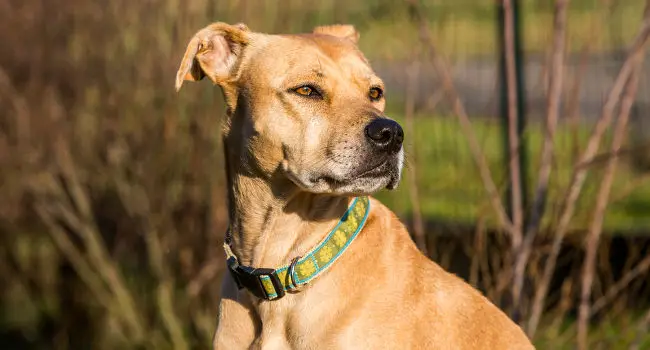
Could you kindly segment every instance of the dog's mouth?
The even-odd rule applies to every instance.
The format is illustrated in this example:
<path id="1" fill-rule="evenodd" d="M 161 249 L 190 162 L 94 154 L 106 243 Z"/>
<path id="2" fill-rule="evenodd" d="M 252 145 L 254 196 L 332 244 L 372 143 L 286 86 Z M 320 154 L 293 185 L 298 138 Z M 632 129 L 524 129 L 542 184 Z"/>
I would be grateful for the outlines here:
<path id="1" fill-rule="evenodd" d="M 397 187 L 401 178 L 401 159 L 398 157 L 390 157 L 379 162 L 342 176 L 322 175 L 314 177 L 310 179 L 312 183 L 327 183 L 330 188 L 360 187 L 357 191 L 365 193 L 371 193 L 384 188 L 391 190 Z"/>
<path id="2" fill-rule="evenodd" d="M 376 165 L 372 165 L 366 169 L 362 169 L 356 174 L 349 176 L 350 179 L 355 179 L 365 177 L 380 177 L 384 175 L 389 167 L 389 163 L 390 163 L 388 159 L 382 161 Z"/>
<path id="3" fill-rule="evenodd" d="M 371 194 L 383 189 L 393 190 L 397 187 L 401 179 L 401 173 L 403 162 L 403 153 L 401 150 L 399 153 L 388 157 L 383 157 L 374 163 L 366 162 L 360 162 L 362 166 L 359 166 L 346 170 L 340 169 L 337 171 L 333 169 L 323 172 L 295 171 L 288 165 L 284 166 L 285 172 L 290 180 L 304 190 L 316 193 L 325 193 L 354 194 L 358 195 L 365 194 Z M 370 163 L 367 167 L 363 165 Z"/>

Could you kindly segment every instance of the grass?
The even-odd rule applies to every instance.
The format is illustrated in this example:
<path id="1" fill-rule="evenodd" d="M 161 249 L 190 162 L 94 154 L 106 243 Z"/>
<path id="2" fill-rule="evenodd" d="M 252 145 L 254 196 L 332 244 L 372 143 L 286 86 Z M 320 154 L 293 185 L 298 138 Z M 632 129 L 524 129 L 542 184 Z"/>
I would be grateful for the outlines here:
<path id="1" fill-rule="evenodd" d="M 641 312 L 630 311 L 617 317 L 608 317 L 592 324 L 589 331 L 589 348 L 618 350 L 619 349 L 630 349 L 632 344 L 636 343 L 638 333 L 637 324 L 642 318 Z M 543 326 L 535 336 L 534 345 L 539 349 L 552 349 L 556 350 L 571 349 L 575 349 L 575 336 L 577 323 L 574 317 L 567 316 L 562 319 L 554 319 L 547 317 L 543 323 Z M 640 340 L 639 349 L 648 349 L 650 346 L 650 334 L 644 334 L 638 341 Z"/>
<path id="2" fill-rule="evenodd" d="M 193 27 L 200 28 L 209 21 L 246 22 L 252 30 L 271 33 L 290 33 L 311 31 L 315 26 L 336 23 L 349 23 L 354 25 L 361 34 L 359 45 L 368 58 L 375 60 L 408 59 L 416 52 L 421 49 L 417 29 L 410 20 L 408 10 L 403 1 L 383 0 L 361 1 L 325 0 L 316 3 L 309 1 L 296 1 L 266 0 L 249 7 L 246 2 L 222 2 L 212 5 L 196 5 L 197 9 L 205 9 L 204 16 L 193 20 Z M 430 24 L 431 33 L 438 50 L 453 59 L 460 60 L 483 55 L 497 55 L 498 26 L 495 2 L 471 0 L 422 0 L 422 5 Z M 568 12 L 568 27 L 567 50 L 572 53 L 581 52 L 588 43 L 592 52 L 607 52 L 627 47 L 638 28 L 644 4 L 644 0 L 571 0 Z M 521 23 L 524 46 L 527 52 L 542 53 L 548 51 L 553 20 L 553 1 L 523 0 L 521 10 Z M 137 52 L 137 46 L 134 41 L 130 47 Z M 617 4 L 609 7 L 609 2 Z"/>
<path id="3" fill-rule="evenodd" d="M 411 166 L 416 172 L 418 189 L 423 216 L 432 220 L 443 219 L 454 222 L 473 223 L 481 215 L 493 226 L 496 220 L 487 202 L 487 197 L 466 141 L 455 118 L 442 116 L 418 116 L 414 122 L 413 135 L 406 134 L 406 138 L 415 151 L 407 156 L 405 179 L 396 191 L 379 193 L 378 197 L 401 215 L 408 215 L 412 208 L 408 193 L 408 178 Z M 650 181 L 640 181 L 641 176 L 625 160 L 620 162 L 611 194 L 613 202 L 609 204 L 604 224 L 606 231 L 624 231 L 632 229 L 650 228 L 650 218 L 647 214 L 650 207 Z M 550 187 L 548 205 L 549 211 L 555 210 L 561 201 L 569 181 L 575 158 L 572 151 L 574 138 L 568 127 L 560 126 L 555 140 L 556 153 Z M 487 159 L 495 182 L 499 188 L 504 188 L 507 180 L 503 155 L 504 141 L 499 120 L 473 119 L 473 127 Z M 587 228 L 592 214 L 604 162 L 590 171 L 577 206 L 572 228 L 578 230 Z M 529 125 L 526 131 L 528 165 L 526 177 L 529 199 L 535 182 L 543 134 L 542 125 Z M 584 145 L 590 133 L 588 125 L 578 129 L 578 145 Z M 609 140 L 601 143 L 601 152 L 607 149 Z M 398 121 L 403 121 L 403 117 L 396 117 Z"/>
<path id="4" fill-rule="evenodd" d="M 496 7 L 493 2 L 485 1 L 428 1 L 424 3 L 430 23 L 431 34 L 439 50 L 454 59 L 462 59 L 480 55 L 495 55 L 497 51 L 497 23 Z M 605 52 L 625 48 L 636 33 L 644 4 L 643 0 L 631 0 L 619 1 L 617 5 L 611 8 L 595 0 L 571 1 L 568 13 L 568 27 L 567 50 L 571 53 L 581 52 L 587 43 L 593 52 Z M 352 22 L 357 22 L 362 34 L 360 45 L 363 51 L 371 58 L 396 59 L 407 59 L 419 46 L 417 31 L 402 8 L 396 8 L 388 15 L 365 22 L 351 16 Z M 524 47 L 527 52 L 544 53 L 549 46 L 553 16 L 552 2 L 536 1 L 522 1 L 521 18 Z"/>

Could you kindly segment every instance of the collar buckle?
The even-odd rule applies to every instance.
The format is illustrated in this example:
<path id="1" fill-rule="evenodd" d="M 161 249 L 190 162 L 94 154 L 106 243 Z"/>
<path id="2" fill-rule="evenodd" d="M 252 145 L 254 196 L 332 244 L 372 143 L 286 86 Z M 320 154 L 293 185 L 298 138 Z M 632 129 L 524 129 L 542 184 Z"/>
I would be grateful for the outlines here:
<path id="1" fill-rule="evenodd" d="M 240 265 L 236 257 L 232 256 L 227 259 L 227 265 L 229 270 L 239 289 L 246 288 L 254 295 L 259 298 L 269 300 L 276 300 L 282 298 L 286 293 L 283 285 L 281 282 L 276 270 L 268 268 L 251 268 Z M 273 291 L 270 290 L 264 286 L 267 285 L 270 281 Z"/>

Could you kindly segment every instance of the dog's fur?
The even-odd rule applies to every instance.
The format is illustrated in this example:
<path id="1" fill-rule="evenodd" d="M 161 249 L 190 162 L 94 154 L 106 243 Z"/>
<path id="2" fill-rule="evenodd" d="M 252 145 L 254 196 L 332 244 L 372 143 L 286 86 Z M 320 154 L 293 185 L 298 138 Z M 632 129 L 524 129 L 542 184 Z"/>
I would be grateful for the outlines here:
<path id="1" fill-rule="evenodd" d="M 311 249 L 331 230 L 355 196 L 373 193 L 383 188 L 394 188 L 400 180 L 403 151 L 381 154 L 368 145 L 363 128 L 372 120 L 384 117 L 384 98 L 369 99 L 370 88 L 384 88 L 357 46 L 359 35 L 351 25 L 318 26 L 311 34 L 287 35 L 270 35 L 252 32 L 243 24 L 214 23 L 200 31 L 191 39 L 177 74 L 176 90 L 187 80 L 194 81 L 207 77 L 222 88 L 227 106 L 223 140 L 226 153 L 232 248 L 242 264 L 257 267 L 280 267 Z M 238 290 L 230 275 L 225 276 L 214 345 L 216 349 L 532 349 L 532 345 L 519 327 L 480 293 L 421 254 L 396 216 L 378 201 L 371 198 L 371 211 L 364 229 L 332 267 L 303 290 L 274 301 L 257 300 L 246 290 Z M 302 86 L 318 89 L 320 96 L 301 96 L 296 89 Z"/>

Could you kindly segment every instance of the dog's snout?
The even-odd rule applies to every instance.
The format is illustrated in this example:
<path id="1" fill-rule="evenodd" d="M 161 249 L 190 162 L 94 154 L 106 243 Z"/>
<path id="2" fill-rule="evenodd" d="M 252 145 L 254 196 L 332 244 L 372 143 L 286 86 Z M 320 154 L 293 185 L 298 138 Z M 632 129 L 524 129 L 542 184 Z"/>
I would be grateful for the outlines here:
<path id="1" fill-rule="evenodd" d="M 392 153 L 397 153 L 401 148 L 403 142 L 404 136 L 403 130 L 399 124 L 392 120 L 384 118 L 377 118 L 370 122 L 365 129 L 366 137 L 371 144 L 380 151 Z"/>

